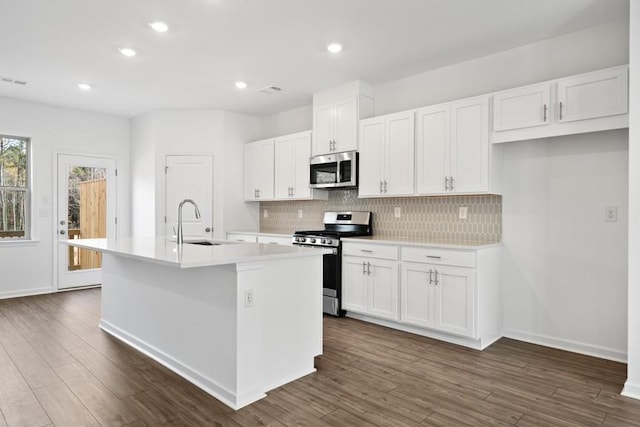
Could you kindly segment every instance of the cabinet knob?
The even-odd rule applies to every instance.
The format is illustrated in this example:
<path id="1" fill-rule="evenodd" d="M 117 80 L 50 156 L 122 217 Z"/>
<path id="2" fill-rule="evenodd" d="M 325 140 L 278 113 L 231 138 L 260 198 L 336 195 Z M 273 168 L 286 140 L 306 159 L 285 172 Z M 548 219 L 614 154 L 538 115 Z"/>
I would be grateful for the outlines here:
<path id="1" fill-rule="evenodd" d="M 208 233 L 212 231 L 212 228 L 210 227 L 206 227 L 205 229 L 205 233 L 206 232 Z"/>

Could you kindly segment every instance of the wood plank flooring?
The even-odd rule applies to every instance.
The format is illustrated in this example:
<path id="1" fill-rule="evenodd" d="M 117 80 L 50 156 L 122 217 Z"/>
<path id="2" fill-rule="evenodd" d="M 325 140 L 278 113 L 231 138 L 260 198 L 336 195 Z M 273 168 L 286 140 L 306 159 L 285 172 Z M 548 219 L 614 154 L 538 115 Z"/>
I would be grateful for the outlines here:
<path id="1" fill-rule="evenodd" d="M 266 398 L 236 412 L 170 371 L 101 331 L 97 326 L 100 315 L 100 288 L 0 301 L 0 426 L 203 426 L 505 426 L 640 426 L 640 402 L 618 395 L 626 378 L 626 365 L 506 339 L 481 352 L 349 319 L 324 318 L 324 354 L 316 359 L 317 372 L 270 392 Z"/>

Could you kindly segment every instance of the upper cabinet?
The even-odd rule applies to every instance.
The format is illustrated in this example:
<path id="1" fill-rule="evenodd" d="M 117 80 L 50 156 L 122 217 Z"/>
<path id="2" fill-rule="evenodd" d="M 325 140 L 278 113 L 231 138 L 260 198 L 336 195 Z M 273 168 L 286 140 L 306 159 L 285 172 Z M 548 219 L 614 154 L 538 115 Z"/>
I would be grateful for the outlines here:
<path id="1" fill-rule="evenodd" d="M 497 143 L 548 137 L 628 127 L 628 66 L 621 66 L 500 92 L 493 94 L 493 123 L 492 142 Z"/>
<path id="2" fill-rule="evenodd" d="M 360 121 L 359 197 L 370 197 L 412 195 L 414 191 L 414 152 L 415 134 L 414 130 L 415 116 L 415 111 L 410 111 L 371 118 Z"/>
<path id="3" fill-rule="evenodd" d="M 416 192 L 420 195 L 429 195 L 467 193 L 484 193 L 494 190 L 490 185 L 490 177 L 491 148 L 489 142 L 489 98 L 485 96 L 422 108 L 417 111 L 416 154 Z"/>
<path id="4" fill-rule="evenodd" d="M 318 198 L 323 199 L 327 199 L 328 195 L 326 191 L 318 190 L 309 188 L 309 160 L 311 153 L 311 131 L 303 132 L 279 137 L 275 139 L 275 200 L 294 200 Z"/>
<path id="5" fill-rule="evenodd" d="M 354 150 L 358 150 L 358 127 L 359 119 L 373 116 L 374 106 L 373 88 L 362 81 L 355 81 L 339 87 L 315 93 L 313 97 L 313 135 L 312 152 L 313 156 L 324 154 Z"/>
<path id="6" fill-rule="evenodd" d="M 244 196 L 245 200 L 250 201 L 273 200 L 274 196 L 274 138 L 258 141 L 245 144 L 244 179 Z"/>

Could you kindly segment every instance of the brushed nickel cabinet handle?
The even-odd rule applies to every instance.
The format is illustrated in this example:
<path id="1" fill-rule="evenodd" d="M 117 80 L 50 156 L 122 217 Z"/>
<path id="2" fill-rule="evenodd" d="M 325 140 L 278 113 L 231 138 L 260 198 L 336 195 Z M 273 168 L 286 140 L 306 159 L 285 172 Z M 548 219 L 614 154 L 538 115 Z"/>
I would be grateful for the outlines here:
<path id="1" fill-rule="evenodd" d="M 445 177 L 445 191 L 449 191 L 449 177 Z"/>
<path id="2" fill-rule="evenodd" d="M 367 275 L 371 275 L 371 271 L 370 267 L 371 265 L 368 261 L 367 264 Z"/>
<path id="3" fill-rule="evenodd" d="M 371 250 L 361 249 L 360 251 L 364 253 L 373 253 L 373 250 Z"/>
<path id="4" fill-rule="evenodd" d="M 543 106 L 543 122 L 546 122 L 547 120 L 547 106 L 545 103 Z"/>
<path id="5" fill-rule="evenodd" d="M 366 273 L 366 262 L 363 261 L 363 270 L 362 274 L 365 275 Z"/>
<path id="6" fill-rule="evenodd" d="M 561 102 L 559 102 L 559 120 L 562 120 L 563 118 L 563 103 Z"/>
<path id="7" fill-rule="evenodd" d="M 436 259 L 442 259 L 442 257 L 440 256 L 426 255 L 427 258 Z"/>

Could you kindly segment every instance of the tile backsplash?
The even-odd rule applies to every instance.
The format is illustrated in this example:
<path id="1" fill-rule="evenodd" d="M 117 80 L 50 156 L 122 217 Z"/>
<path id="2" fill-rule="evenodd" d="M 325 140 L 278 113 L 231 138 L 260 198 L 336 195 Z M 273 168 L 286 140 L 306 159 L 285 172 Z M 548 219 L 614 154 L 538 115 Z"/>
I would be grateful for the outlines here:
<path id="1" fill-rule="evenodd" d="M 373 234 L 382 237 L 415 240 L 477 241 L 483 243 L 496 243 L 501 241 L 502 227 L 502 197 L 495 195 L 378 198 L 358 199 L 356 189 L 329 191 L 329 200 L 260 202 L 260 232 L 290 234 L 297 230 L 314 230 L 323 228 L 323 211 L 346 211 L 353 210 L 373 212 Z M 467 219 L 459 219 L 459 207 L 468 207 Z M 401 218 L 395 218 L 393 212 L 397 206 L 401 209 Z M 301 210 L 303 218 L 298 218 Z M 268 215 L 265 219 L 265 209 Z"/>

